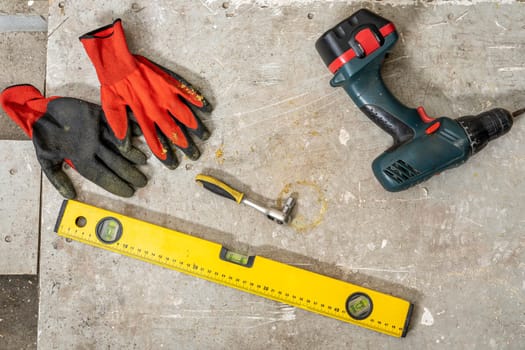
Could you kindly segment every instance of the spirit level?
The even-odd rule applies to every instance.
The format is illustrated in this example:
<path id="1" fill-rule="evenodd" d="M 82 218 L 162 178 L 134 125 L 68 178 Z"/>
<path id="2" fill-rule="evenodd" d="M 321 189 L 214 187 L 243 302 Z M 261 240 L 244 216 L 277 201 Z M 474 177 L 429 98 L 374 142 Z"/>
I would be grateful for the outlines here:
<path id="1" fill-rule="evenodd" d="M 404 337 L 407 331 L 413 305 L 408 301 L 326 276 L 258 256 L 249 256 L 232 251 L 219 244 L 79 202 L 67 199 L 63 204 L 54 230 L 61 236 L 198 277 L 217 283 L 343 321 L 351 323 L 396 337 Z"/>

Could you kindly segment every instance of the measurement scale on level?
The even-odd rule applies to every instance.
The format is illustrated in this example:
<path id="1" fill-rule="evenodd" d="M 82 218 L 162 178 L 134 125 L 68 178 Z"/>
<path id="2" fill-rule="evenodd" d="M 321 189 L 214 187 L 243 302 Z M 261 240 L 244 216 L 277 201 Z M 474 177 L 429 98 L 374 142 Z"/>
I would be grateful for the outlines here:
<path id="1" fill-rule="evenodd" d="M 259 256 L 250 256 L 230 250 L 219 244 L 76 201 L 67 199 L 62 205 L 55 227 L 55 232 L 64 237 L 194 276 L 329 317 L 397 337 L 405 337 L 414 305 L 406 300 L 346 282 Z"/>

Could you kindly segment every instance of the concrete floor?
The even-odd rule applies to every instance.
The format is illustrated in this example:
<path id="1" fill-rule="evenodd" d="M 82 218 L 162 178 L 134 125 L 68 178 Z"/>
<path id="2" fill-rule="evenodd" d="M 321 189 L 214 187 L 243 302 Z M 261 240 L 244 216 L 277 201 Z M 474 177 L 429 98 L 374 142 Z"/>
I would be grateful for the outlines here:
<path id="1" fill-rule="evenodd" d="M 522 20 L 525 6 L 521 1 L 489 2 L 392 2 L 238 1 L 165 1 L 148 2 L 132 1 L 108 2 L 50 1 L 46 87 L 48 95 L 66 95 L 95 101 L 99 99 L 96 76 L 77 38 L 85 32 L 122 17 L 132 50 L 175 70 L 199 87 L 215 106 L 215 112 L 203 119 L 212 131 L 212 138 L 200 145 L 203 155 L 197 163 L 184 158 L 178 170 L 168 171 L 152 158 L 144 168 L 151 182 L 128 200 L 111 196 L 71 172 L 83 201 L 224 244 L 231 248 L 257 254 L 409 299 L 416 305 L 410 331 L 405 339 L 397 339 L 73 242 L 67 242 L 52 232 L 62 199 L 47 181 L 43 181 L 40 254 L 40 298 L 38 342 L 40 349 L 164 348 L 183 349 L 207 348 L 294 349 L 308 348 L 441 349 L 521 349 L 524 342 L 524 229 L 525 183 L 521 174 L 525 164 L 525 124 L 518 121 L 512 131 L 459 168 L 451 170 L 403 193 L 386 193 L 371 174 L 370 162 L 391 144 L 389 137 L 371 123 L 353 104 L 343 91 L 328 87 L 331 76 L 315 51 L 314 43 L 321 33 L 363 6 L 376 11 L 394 22 L 402 36 L 382 70 L 386 83 L 400 100 L 411 106 L 424 105 L 429 114 L 456 117 L 499 106 L 513 110 L 523 106 L 525 34 Z M 278 226 L 258 214 L 203 191 L 193 183 L 196 173 L 212 173 L 271 204 L 288 189 L 299 193 L 299 205 L 296 218 L 289 227 Z"/>
<path id="2" fill-rule="evenodd" d="M 0 278 L 0 345 L 2 349 L 21 349 L 28 350 L 37 348 L 37 336 L 36 332 L 37 328 L 38 312 L 38 279 L 36 275 L 2 275 Z"/>
<path id="3" fill-rule="evenodd" d="M 41 174 L 35 157 L 32 143 L 18 127 L 0 109 L 0 174 L 0 254 L 0 349 L 36 349 L 37 337 L 38 302 L 38 259 Z M 47 37 L 47 17 L 49 4 L 47 0 L 0 0 L 0 90 L 15 83 L 30 83 L 41 89 L 44 89 Z M 24 213 L 22 221 L 20 213 Z"/>

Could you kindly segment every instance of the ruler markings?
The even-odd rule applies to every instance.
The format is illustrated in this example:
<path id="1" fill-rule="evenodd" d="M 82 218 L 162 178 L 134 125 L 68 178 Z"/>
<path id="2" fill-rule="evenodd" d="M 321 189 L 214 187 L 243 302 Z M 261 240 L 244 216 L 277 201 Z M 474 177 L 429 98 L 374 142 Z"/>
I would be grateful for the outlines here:
<path id="1" fill-rule="evenodd" d="M 221 258 L 224 247 L 219 244 L 121 215 L 71 200 L 64 202 L 55 230 L 60 235 L 90 245 L 178 271 L 213 282 L 297 307 L 346 322 L 398 337 L 405 336 L 412 308 L 412 304 L 405 300 L 279 262 L 258 256 L 248 257 L 239 254 L 233 255 L 252 259 L 251 265 L 225 260 Z M 348 307 L 349 300 L 354 296 L 365 295 L 370 302 L 369 311 L 362 319 L 351 317 Z M 111 231 L 117 238 L 110 244 L 103 242 L 98 231 L 100 224 L 109 219 L 118 222 L 121 226 L 120 232 Z M 81 217 L 88 223 L 81 227 L 76 223 Z"/>

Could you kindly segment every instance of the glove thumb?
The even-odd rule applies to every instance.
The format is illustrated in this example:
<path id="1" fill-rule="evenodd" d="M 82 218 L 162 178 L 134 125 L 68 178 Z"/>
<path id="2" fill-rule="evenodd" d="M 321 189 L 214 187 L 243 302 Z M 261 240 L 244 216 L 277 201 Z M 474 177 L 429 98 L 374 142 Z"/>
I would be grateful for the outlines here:
<path id="1" fill-rule="evenodd" d="M 70 179 L 62 169 L 62 163 L 52 165 L 48 164 L 43 164 L 47 161 L 41 162 L 42 170 L 46 176 L 53 185 L 59 192 L 62 196 L 68 199 L 74 199 L 76 196 L 76 192 L 72 183 Z"/>

